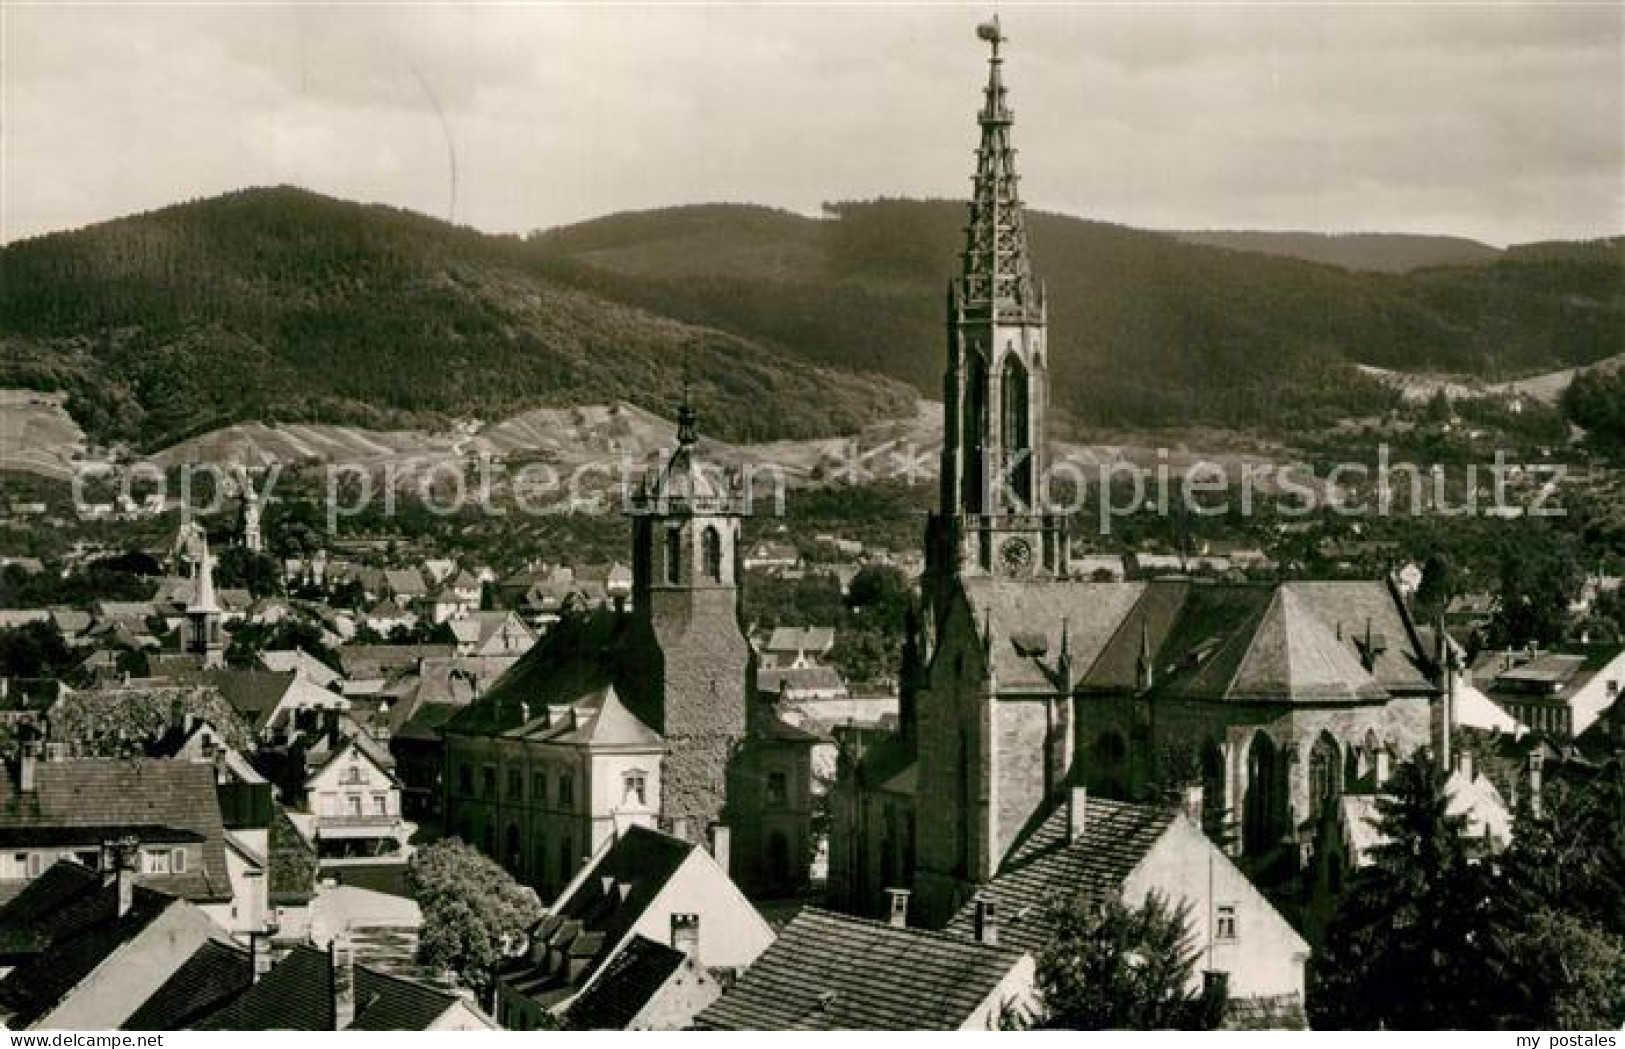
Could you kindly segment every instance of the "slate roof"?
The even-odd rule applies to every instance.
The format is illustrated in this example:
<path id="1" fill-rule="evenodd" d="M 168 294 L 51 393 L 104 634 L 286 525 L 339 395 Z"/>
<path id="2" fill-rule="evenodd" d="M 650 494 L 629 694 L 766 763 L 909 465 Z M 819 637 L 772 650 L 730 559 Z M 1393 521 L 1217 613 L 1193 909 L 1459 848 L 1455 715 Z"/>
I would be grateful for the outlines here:
<path id="1" fill-rule="evenodd" d="M 213 940 L 206 940 L 120 1027 L 124 1030 L 151 1031 L 182 1030 L 198 1019 L 216 1010 L 252 984 L 252 961 L 247 951 Z"/>
<path id="2" fill-rule="evenodd" d="M 1067 804 L 1060 805 L 1006 857 L 997 875 L 979 891 L 992 897 L 997 906 L 1000 942 L 1035 952 L 1041 950 L 1051 935 L 1046 911 L 1051 901 L 1068 897 L 1099 901 L 1115 893 L 1176 819 L 1173 809 L 1088 797 L 1083 832 L 1075 842 L 1067 842 L 1070 822 Z M 971 939 L 975 938 L 975 900 L 970 901 L 950 921 L 945 931 Z"/>
<path id="3" fill-rule="evenodd" d="M 637 934 L 610 962 L 596 980 L 571 1004 L 563 1020 L 563 1027 L 578 1030 L 625 1030 L 686 960 L 684 952 Z"/>
<path id="4" fill-rule="evenodd" d="M 224 834 L 212 764 L 186 761 L 98 758 L 40 762 L 35 769 L 35 791 L 23 794 L 9 778 L 0 779 L 0 831 L 17 832 L 61 828 L 80 831 L 85 847 L 98 847 L 108 827 L 160 842 L 176 840 L 176 832 L 199 836 L 203 843 L 203 867 L 189 866 L 183 874 L 137 876 L 138 883 L 197 902 L 222 901 L 233 896 L 224 855 Z"/>
<path id="5" fill-rule="evenodd" d="M 950 1030 L 959 1028 L 1022 959 L 1025 952 L 1013 947 L 984 945 L 974 939 L 907 928 L 807 908 L 802 910 L 728 992 L 701 1012 L 694 1023 L 703 1030 Z"/>

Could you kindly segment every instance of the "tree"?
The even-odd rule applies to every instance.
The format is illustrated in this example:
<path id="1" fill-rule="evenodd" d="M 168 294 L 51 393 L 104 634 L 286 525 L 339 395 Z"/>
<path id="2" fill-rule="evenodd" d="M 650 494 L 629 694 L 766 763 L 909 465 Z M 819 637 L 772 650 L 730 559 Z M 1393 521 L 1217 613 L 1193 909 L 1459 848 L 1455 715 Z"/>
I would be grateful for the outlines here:
<path id="1" fill-rule="evenodd" d="M 1387 1028 L 1417 1030 L 1476 1028 L 1484 1023 L 1494 996 L 1499 953 L 1507 938 L 1497 926 L 1487 864 L 1472 863 L 1465 834 L 1466 817 L 1450 814 L 1445 771 L 1423 750 L 1397 769 L 1385 796 L 1377 800 L 1379 844 L 1372 849 L 1373 863 L 1357 873 L 1326 935 L 1326 948 L 1312 962 L 1309 1007 L 1315 1028 Z"/>
<path id="2" fill-rule="evenodd" d="M 1577 780 L 1556 778 L 1543 789 L 1540 815 L 1526 807 L 1518 814 L 1512 845 L 1502 858 L 1503 886 L 1511 928 L 1509 959 L 1503 1001 L 1504 1026 L 1526 1028 L 1616 1028 L 1625 1022 L 1625 982 L 1618 977 L 1625 969 L 1625 763 L 1617 758 L 1597 774 Z"/>
<path id="3" fill-rule="evenodd" d="M 1058 1029 L 1096 1030 L 1101 1029 L 1212 1029 L 1221 1018 L 1222 1002 L 1211 1000 L 1191 987 L 1198 955 L 1190 931 L 1190 905 L 1187 900 L 1174 909 L 1154 891 L 1139 908 L 1131 908 L 1114 898 L 1098 909 L 1081 898 L 1053 907 L 1054 936 L 1038 956 L 1037 979 L 1044 1011 L 1043 1026 Z"/>
<path id="4" fill-rule="evenodd" d="M 257 553 L 242 547 L 232 546 L 222 550 L 214 567 L 214 580 L 218 587 L 247 589 L 254 597 L 264 597 L 278 593 L 281 572 L 281 567 L 276 559 L 263 552 Z"/>
<path id="5" fill-rule="evenodd" d="M 1419 620 L 1429 620 L 1444 612 L 1459 588 L 1456 569 L 1449 556 L 1437 550 L 1427 556 L 1423 566 L 1421 580 L 1414 597 L 1414 612 Z"/>
<path id="6" fill-rule="evenodd" d="M 460 840 L 452 837 L 426 846 L 415 854 L 408 869 L 408 883 L 424 914 L 419 946 L 419 962 L 437 969 L 449 969 L 488 1002 L 492 986 L 492 972 L 503 957 L 524 948 L 528 931 L 544 911 L 535 891 L 516 882 L 502 867 Z"/>

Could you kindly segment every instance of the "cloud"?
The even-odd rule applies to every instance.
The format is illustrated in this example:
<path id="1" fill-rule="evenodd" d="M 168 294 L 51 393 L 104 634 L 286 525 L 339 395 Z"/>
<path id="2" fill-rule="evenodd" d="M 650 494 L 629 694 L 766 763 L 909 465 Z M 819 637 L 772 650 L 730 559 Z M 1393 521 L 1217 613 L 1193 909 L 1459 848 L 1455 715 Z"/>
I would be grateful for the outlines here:
<path id="1" fill-rule="evenodd" d="M 289 182 L 355 199 L 384 201 L 498 230 L 529 230 L 617 210 L 710 200 L 745 200 L 811 211 L 826 200 L 882 195 L 964 196 L 983 72 L 972 10 L 916 7 L 81 6 L 4 9 L 5 166 L 0 176 L 0 236 L 8 240 L 248 185 Z M 1501 241 L 1610 234 L 1625 227 L 1625 14 L 1618 6 L 1167 6 L 1008 7 L 1009 67 L 1026 194 L 1037 206 L 1147 226 L 1429 230 Z M 457 192 L 453 199 L 448 148 L 456 154 Z"/>

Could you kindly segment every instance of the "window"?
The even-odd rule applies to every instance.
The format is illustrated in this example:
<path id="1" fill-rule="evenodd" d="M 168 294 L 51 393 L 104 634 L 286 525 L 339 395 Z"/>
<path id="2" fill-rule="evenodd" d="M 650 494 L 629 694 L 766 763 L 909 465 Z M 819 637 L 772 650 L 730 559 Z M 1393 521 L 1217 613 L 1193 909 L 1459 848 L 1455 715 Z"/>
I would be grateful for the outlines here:
<path id="1" fill-rule="evenodd" d="M 493 799 L 496 794 L 496 773 L 493 766 L 485 766 L 482 771 L 482 798 Z"/>
<path id="2" fill-rule="evenodd" d="M 646 773 L 635 770 L 625 774 L 623 778 L 623 804 L 647 805 L 647 786 Z"/>
<path id="3" fill-rule="evenodd" d="M 346 795 L 347 815 L 354 817 L 359 817 L 363 814 L 362 807 L 362 797 L 357 794 Z"/>
<path id="4" fill-rule="evenodd" d="M 387 795 L 382 793 L 376 793 L 372 796 L 373 800 L 374 814 L 380 816 L 384 816 L 388 814 L 388 804 Z"/>
<path id="5" fill-rule="evenodd" d="M 708 526 L 702 534 L 702 550 L 705 576 L 708 581 L 717 583 L 722 581 L 722 547 L 719 533 L 715 527 Z"/>
<path id="6" fill-rule="evenodd" d="M 1218 942 L 1233 942 L 1238 939 L 1236 905 L 1219 905 L 1216 910 L 1214 939 Z"/>
<path id="7" fill-rule="evenodd" d="M 568 808 L 574 805 L 573 774 L 569 771 L 562 771 L 559 776 L 558 785 L 558 805 L 562 808 Z"/>
<path id="8" fill-rule="evenodd" d="M 666 582 L 671 585 L 676 585 L 680 583 L 682 570 L 682 531 L 676 527 L 666 530 L 665 537 L 665 574 Z"/>
<path id="9" fill-rule="evenodd" d="M 187 866 L 185 849 L 180 848 L 172 849 L 171 856 L 171 868 L 173 873 L 178 874 L 185 874 Z"/>
<path id="10" fill-rule="evenodd" d="M 30 878 L 38 877 L 43 873 L 45 854 L 38 852 L 34 852 L 26 854 L 27 873 Z"/>
<path id="11" fill-rule="evenodd" d="M 508 783 L 507 788 L 509 800 L 518 801 L 523 800 L 523 773 L 517 769 L 509 769 L 507 779 Z"/>
<path id="12" fill-rule="evenodd" d="M 537 771 L 532 773 L 531 786 L 532 802 L 536 805 L 545 805 L 547 797 L 547 777 L 545 772 Z"/>
<path id="13" fill-rule="evenodd" d="M 769 804 L 776 806 L 784 806 L 788 804 L 788 777 L 784 771 L 770 771 L 767 775 L 767 796 Z"/>
<path id="14" fill-rule="evenodd" d="M 167 875 L 171 873 L 171 853 L 167 850 L 158 851 L 154 850 L 143 852 L 143 872 L 150 875 Z"/>

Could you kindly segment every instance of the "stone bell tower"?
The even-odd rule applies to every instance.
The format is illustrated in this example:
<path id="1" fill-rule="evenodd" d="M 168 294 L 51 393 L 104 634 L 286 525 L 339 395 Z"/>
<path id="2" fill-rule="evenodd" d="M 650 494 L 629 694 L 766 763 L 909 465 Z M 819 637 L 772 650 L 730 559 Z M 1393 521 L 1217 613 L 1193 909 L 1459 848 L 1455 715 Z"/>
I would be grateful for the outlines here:
<path id="1" fill-rule="evenodd" d="M 928 586 L 939 607 L 949 580 L 960 574 L 1001 574 L 1026 578 L 1066 575 L 1068 555 L 1064 518 L 1045 512 L 1045 417 L 1048 409 L 1049 359 L 1045 289 L 1033 276 L 1011 137 L 1014 115 L 1007 103 L 1000 49 L 1005 40 L 996 18 L 978 30 L 990 47 L 988 80 L 978 118 L 980 137 L 959 274 L 950 284 L 947 300 L 948 358 L 944 381 L 945 426 L 939 507 L 928 524 Z"/>

